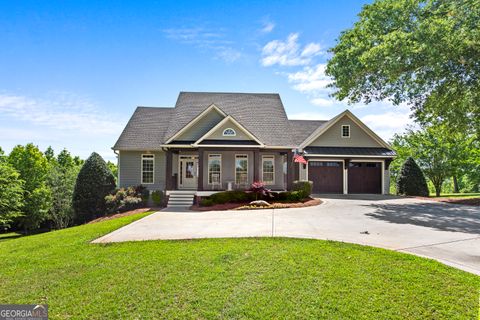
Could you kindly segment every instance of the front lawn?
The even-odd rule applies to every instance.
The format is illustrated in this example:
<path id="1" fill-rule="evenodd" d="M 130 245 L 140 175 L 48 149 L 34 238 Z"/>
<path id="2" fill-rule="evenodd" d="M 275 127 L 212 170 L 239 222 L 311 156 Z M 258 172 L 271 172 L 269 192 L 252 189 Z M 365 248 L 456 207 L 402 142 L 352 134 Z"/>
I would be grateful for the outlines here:
<path id="1" fill-rule="evenodd" d="M 0 303 L 49 303 L 50 319 L 110 319 L 215 318 L 318 319 L 322 318 L 389 319 L 473 319 L 478 317 L 480 277 L 414 256 L 375 248 L 328 241 L 271 238 L 217 239 L 186 241 L 152 241 L 97 245 L 88 243 L 94 239 L 148 214 L 142 214 L 0 242 Z"/>
<path id="2" fill-rule="evenodd" d="M 430 197 L 439 198 L 480 198 L 480 193 L 458 193 L 442 194 L 438 197 L 433 193 L 434 194 L 430 194 Z"/>

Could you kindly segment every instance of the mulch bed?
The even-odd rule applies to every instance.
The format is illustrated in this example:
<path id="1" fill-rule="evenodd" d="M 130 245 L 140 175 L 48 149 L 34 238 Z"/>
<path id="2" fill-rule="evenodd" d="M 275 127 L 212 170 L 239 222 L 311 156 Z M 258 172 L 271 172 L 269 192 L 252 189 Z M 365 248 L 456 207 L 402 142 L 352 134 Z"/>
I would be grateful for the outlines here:
<path id="1" fill-rule="evenodd" d="M 451 198 L 445 197 L 447 198 L 439 198 L 421 197 L 417 197 L 417 198 L 429 200 L 433 200 L 434 201 L 447 203 L 454 204 L 465 205 L 476 206 L 480 206 L 480 198 Z"/>
<path id="2" fill-rule="evenodd" d="M 89 224 L 110 220 L 118 218 L 132 215 L 142 213 L 149 211 L 156 211 L 161 209 L 163 208 L 152 207 L 150 208 L 141 208 L 133 210 L 120 213 L 111 214 L 101 217 L 95 219 L 87 223 Z"/>
<path id="3" fill-rule="evenodd" d="M 241 210 L 264 209 L 272 209 L 295 208 L 300 208 L 304 207 L 315 206 L 320 204 L 323 202 L 319 199 L 313 199 L 311 198 L 302 202 L 290 203 L 275 202 L 271 203 L 269 207 L 255 207 L 249 206 L 249 203 L 231 203 L 219 204 L 211 206 L 207 206 L 205 207 L 197 205 L 192 206 L 190 209 L 196 211 L 211 211 L 234 210 Z"/>

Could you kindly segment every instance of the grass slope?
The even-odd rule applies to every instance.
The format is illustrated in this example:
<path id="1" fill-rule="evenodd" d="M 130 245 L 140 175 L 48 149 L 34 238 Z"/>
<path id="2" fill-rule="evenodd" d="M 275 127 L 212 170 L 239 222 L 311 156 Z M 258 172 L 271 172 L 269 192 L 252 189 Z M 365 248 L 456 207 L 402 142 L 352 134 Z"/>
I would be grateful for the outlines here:
<path id="1" fill-rule="evenodd" d="M 375 248 L 327 241 L 271 238 L 259 239 L 218 239 L 187 241 L 156 241 L 95 245 L 88 242 L 147 214 L 140 214 L 93 224 L 0 242 L 0 303 L 49 303 L 50 319 L 78 319 L 229 318 L 265 318 L 298 319 L 302 318 L 409 319 L 475 319 L 478 315 L 478 305 L 480 278 L 426 259 Z"/>
<path id="2" fill-rule="evenodd" d="M 429 196 L 436 198 L 466 198 L 464 199 L 471 198 L 480 198 L 480 193 L 457 193 L 443 194 L 443 193 L 439 196 L 438 197 L 433 193 Z"/>

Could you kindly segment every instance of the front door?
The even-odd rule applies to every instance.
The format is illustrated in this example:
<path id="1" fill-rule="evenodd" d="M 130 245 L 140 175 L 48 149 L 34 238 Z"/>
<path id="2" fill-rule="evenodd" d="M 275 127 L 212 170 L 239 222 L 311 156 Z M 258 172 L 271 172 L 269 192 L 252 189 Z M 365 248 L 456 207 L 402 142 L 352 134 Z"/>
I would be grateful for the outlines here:
<path id="1" fill-rule="evenodd" d="M 198 185 L 198 156 L 179 156 L 179 181 L 178 186 L 179 184 L 179 189 L 197 189 Z"/>

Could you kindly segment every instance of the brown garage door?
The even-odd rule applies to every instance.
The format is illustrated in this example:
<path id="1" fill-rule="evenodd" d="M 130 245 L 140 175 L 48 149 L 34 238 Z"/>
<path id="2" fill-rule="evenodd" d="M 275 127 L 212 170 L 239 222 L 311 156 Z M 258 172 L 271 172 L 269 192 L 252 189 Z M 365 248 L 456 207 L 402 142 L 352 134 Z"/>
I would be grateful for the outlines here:
<path id="1" fill-rule="evenodd" d="M 313 181 L 313 193 L 343 193 L 343 172 L 342 174 L 343 166 L 342 162 L 311 161 L 309 160 L 308 167 L 308 172 L 309 180 Z"/>
<path id="2" fill-rule="evenodd" d="M 348 170 L 348 193 L 360 193 L 381 194 L 381 163 L 373 162 L 350 162 Z"/>

